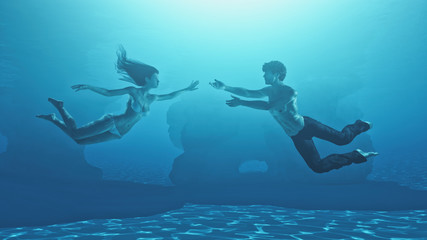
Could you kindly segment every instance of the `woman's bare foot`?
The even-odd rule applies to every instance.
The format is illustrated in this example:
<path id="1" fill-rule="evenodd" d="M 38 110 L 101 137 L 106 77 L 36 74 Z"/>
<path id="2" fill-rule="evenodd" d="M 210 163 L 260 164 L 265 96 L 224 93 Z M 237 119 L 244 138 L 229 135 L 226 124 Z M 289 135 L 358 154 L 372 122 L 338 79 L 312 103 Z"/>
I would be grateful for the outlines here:
<path id="1" fill-rule="evenodd" d="M 52 98 L 48 98 L 48 101 L 57 108 L 62 108 L 63 106 L 63 101 L 57 100 Z"/>
<path id="2" fill-rule="evenodd" d="M 56 117 L 54 113 L 50 114 L 42 115 L 36 115 L 37 119 L 38 118 L 44 119 L 49 121 L 53 121 Z"/>
<path id="3" fill-rule="evenodd" d="M 368 158 L 379 155 L 379 153 L 377 152 L 365 152 L 360 149 L 356 149 L 357 152 L 363 156 L 363 157 Z"/>

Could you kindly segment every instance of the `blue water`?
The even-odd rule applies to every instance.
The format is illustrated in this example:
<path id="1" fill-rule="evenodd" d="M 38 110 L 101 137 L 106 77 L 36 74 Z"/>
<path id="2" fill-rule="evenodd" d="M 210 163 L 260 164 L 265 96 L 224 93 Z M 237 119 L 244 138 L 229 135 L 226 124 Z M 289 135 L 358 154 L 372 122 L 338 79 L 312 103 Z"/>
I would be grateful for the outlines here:
<path id="1" fill-rule="evenodd" d="M 254 171 L 287 183 L 324 184 L 357 183 L 362 180 L 394 182 L 415 190 L 427 191 L 427 156 L 425 149 L 427 142 L 427 113 L 425 106 L 427 99 L 427 0 L 378 0 L 368 3 L 356 0 L 306 1 L 253 0 L 115 1 L 69 1 L 41 0 L 37 1 L 0 1 L 0 178 L 6 173 L 22 180 L 48 176 L 73 181 L 82 178 L 103 179 L 172 186 L 176 184 L 169 174 L 178 169 L 177 176 L 185 178 L 198 177 L 202 180 L 231 179 L 241 171 Z M 142 218 L 102 219 L 35 227 L 0 228 L 0 238 L 11 239 L 263 239 L 427 239 L 427 210 L 389 211 L 311 211 L 267 206 L 187 205 L 180 209 Z M 360 118 L 374 122 L 374 128 L 358 137 L 350 146 L 337 147 L 315 140 L 322 157 L 332 152 L 345 152 L 360 147 L 380 152 L 379 156 L 365 164 L 353 165 L 321 175 L 313 174 L 296 152 L 289 138 L 267 113 L 244 108 L 230 108 L 224 104 L 231 94 L 212 89 L 208 83 L 214 79 L 219 79 L 230 85 L 256 89 L 264 88 L 261 65 L 271 60 L 283 60 L 289 71 L 284 83 L 298 90 L 298 111 L 338 129 Z M 54 126 L 35 118 L 35 114 L 45 114 L 55 111 L 45 99 L 49 97 L 61 98 L 80 126 L 107 114 L 123 112 L 128 97 L 105 97 L 89 92 L 74 92 L 69 86 L 83 83 L 112 89 L 128 87 L 128 83 L 120 81 L 114 65 L 118 44 L 125 46 L 129 57 L 152 65 L 159 69 L 160 86 L 152 93 L 165 94 L 186 87 L 191 81 L 200 80 L 199 89 L 169 101 L 153 103 L 149 116 L 143 117 L 123 139 L 83 147 L 76 144 Z M 183 164 L 174 169 L 176 163 Z"/>
<path id="2" fill-rule="evenodd" d="M 4 239 L 72 239 L 76 238 L 87 239 L 206 239 L 351 239 L 357 240 L 366 239 L 425 239 L 427 235 L 427 210 L 405 211 L 334 211 L 328 210 L 314 211 L 290 209 L 267 206 L 226 206 L 204 205 L 187 205 L 181 209 L 145 218 L 113 219 L 107 219 L 84 221 L 66 224 L 60 224 L 43 227 L 4 229 L 0 232 L 0 236 Z"/>
<path id="3" fill-rule="evenodd" d="M 0 238 L 5 239 L 124 239 L 246 239 L 352 239 L 356 240 L 365 239 L 427 239 L 427 210 L 399 211 L 352 211 L 322 210 L 302 210 L 260 205 L 246 206 L 218 205 L 201 205 L 187 204 L 181 209 L 147 217 L 119 219 L 101 219 L 34 227 L 6 228 L 0 229 Z M 383 172 L 379 171 L 369 176 L 369 180 L 382 181 L 397 180 L 401 184 L 415 189 L 427 191 L 427 178 L 420 179 L 416 171 L 427 172 L 426 168 L 411 169 L 407 167 L 409 163 L 397 166 L 389 163 L 387 167 L 387 177 Z M 422 162 L 427 161 L 427 155 L 417 157 L 408 155 L 414 165 L 423 166 Z"/>

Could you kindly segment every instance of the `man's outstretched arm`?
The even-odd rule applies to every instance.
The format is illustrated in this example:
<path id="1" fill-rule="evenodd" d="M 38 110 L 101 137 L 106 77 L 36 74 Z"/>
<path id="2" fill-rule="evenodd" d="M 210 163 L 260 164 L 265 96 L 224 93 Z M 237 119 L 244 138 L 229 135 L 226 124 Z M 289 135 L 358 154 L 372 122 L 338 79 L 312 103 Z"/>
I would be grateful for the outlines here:
<path id="1" fill-rule="evenodd" d="M 243 100 L 237 97 L 231 95 L 232 99 L 226 101 L 226 104 L 231 107 L 242 106 L 244 106 L 256 109 L 263 110 L 268 110 L 271 108 L 271 104 L 269 102 L 265 101 L 249 101 Z"/>
<path id="2" fill-rule="evenodd" d="M 273 101 L 246 101 L 232 95 L 232 99 L 226 101 L 226 104 L 230 106 L 231 107 L 235 107 L 240 105 L 256 109 L 265 110 L 269 110 L 273 108 L 279 109 L 286 108 L 287 104 L 288 104 L 296 98 L 296 92 L 292 90 L 292 93 L 288 94 L 282 94 L 281 97 Z"/>
<path id="3" fill-rule="evenodd" d="M 222 82 L 218 80 L 215 79 L 214 82 L 210 82 L 210 85 L 215 88 L 220 90 L 224 90 L 239 96 L 251 98 L 259 98 L 266 97 L 267 95 L 267 88 L 265 88 L 258 90 L 249 90 L 244 88 L 236 87 L 231 87 L 226 85 Z"/>

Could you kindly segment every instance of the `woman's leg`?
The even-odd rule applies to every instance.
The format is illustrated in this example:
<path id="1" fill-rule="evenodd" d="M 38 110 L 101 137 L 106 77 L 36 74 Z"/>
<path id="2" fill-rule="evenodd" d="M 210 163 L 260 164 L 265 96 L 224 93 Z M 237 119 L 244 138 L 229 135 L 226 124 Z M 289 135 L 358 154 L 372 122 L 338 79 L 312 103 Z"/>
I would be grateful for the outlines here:
<path id="1" fill-rule="evenodd" d="M 340 132 L 313 119 L 305 117 L 305 123 L 307 123 L 309 129 L 312 136 L 331 142 L 338 145 L 345 145 L 350 143 L 357 135 L 370 129 L 371 127 L 370 123 L 358 120 L 353 124 L 348 125 L 344 127 Z"/>
<path id="2" fill-rule="evenodd" d="M 76 139 L 75 142 L 79 144 L 84 145 L 93 144 L 107 141 L 116 139 L 120 139 L 121 137 L 108 131 L 97 135 L 86 138 L 80 139 Z"/>
<path id="3" fill-rule="evenodd" d="M 344 166 L 349 165 L 352 163 L 362 163 L 367 161 L 366 157 L 365 157 L 357 151 L 352 152 L 343 154 L 333 154 L 321 159 L 312 139 L 310 138 L 305 138 L 297 135 L 292 137 L 292 139 L 296 148 L 307 164 L 314 172 L 318 173 L 322 173 L 327 172 L 334 169 L 338 169 Z"/>
<path id="4" fill-rule="evenodd" d="M 87 125 L 77 129 L 71 129 L 69 128 L 53 114 L 48 114 L 46 115 L 37 115 L 36 117 L 44 119 L 49 121 L 53 123 L 57 126 L 73 139 L 76 143 L 84 145 L 98 143 L 121 138 L 121 136 L 112 133 L 108 131 L 109 125 L 108 120 L 105 122 L 104 118 L 108 118 L 111 116 L 107 116 L 102 119 L 92 122 Z"/>
<path id="5" fill-rule="evenodd" d="M 114 121 L 113 116 L 108 114 L 98 120 L 89 123 L 79 128 L 76 127 L 75 121 L 73 118 L 63 106 L 63 102 L 52 98 L 48 98 L 48 100 L 58 111 L 62 117 L 64 122 L 67 127 L 68 134 L 75 140 L 80 140 L 94 137 L 95 138 L 101 134 L 115 128 L 115 124 Z M 116 139 L 121 137 L 116 135 Z M 93 142 L 93 139 L 89 140 Z M 104 134 L 107 135 L 109 134 Z"/>
<path id="6" fill-rule="evenodd" d="M 48 98 L 48 101 L 57 109 L 61 116 L 66 126 L 71 129 L 76 128 L 76 124 L 74 119 L 73 118 L 63 106 L 63 102 L 52 98 Z"/>
<path id="7" fill-rule="evenodd" d="M 49 114 L 47 115 L 37 115 L 36 117 L 44 119 L 49 121 L 53 123 L 57 126 L 77 142 L 77 140 L 81 140 L 86 139 L 85 141 L 93 142 L 96 137 L 113 129 L 115 126 L 114 120 L 112 115 L 106 115 L 100 119 L 89 123 L 79 128 L 70 128 L 56 117 L 55 114 Z M 116 134 L 111 134 L 115 136 L 114 139 L 121 138 L 121 136 Z M 87 138 L 91 138 L 88 141 Z M 112 137 L 108 139 L 113 139 Z M 97 142 L 102 142 L 101 140 Z M 104 138 L 104 136 L 100 138 Z M 104 134 L 107 135 L 109 134 Z"/>
<path id="8" fill-rule="evenodd" d="M 69 129 L 70 133 L 70 135 L 75 141 L 80 140 L 92 137 L 96 137 L 96 136 L 109 131 L 115 128 L 115 123 L 114 118 L 112 115 L 108 114 L 106 115 L 105 115 L 101 118 L 97 120 L 91 122 L 79 128 Z M 122 136 L 115 135 L 119 138 Z"/>
<path id="9" fill-rule="evenodd" d="M 68 135 L 75 140 L 80 140 L 90 138 L 92 138 L 84 141 L 94 142 L 97 136 L 109 131 L 115 129 L 115 124 L 114 117 L 108 114 L 98 120 L 89 123 L 79 128 L 77 128 L 74 120 L 70 114 L 66 110 L 63 106 L 63 102 L 50 98 L 47 100 L 52 103 L 62 116 L 63 120 L 64 121 L 60 121 L 54 114 L 42 115 L 37 115 L 37 117 L 47 120 L 53 123 L 66 133 Z M 112 137 L 107 134 L 103 134 L 98 141 L 99 142 L 107 136 L 109 136 L 107 140 L 115 138 L 121 138 L 120 134 L 112 134 L 116 137 Z"/>
<path id="10" fill-rule="evenodd" d="M 36 115 L 36 117 L 43 119 L 44 119 L 51 122 L 61 129 L 62 130 L 68 135 L 70 135 L 69 133 L 69 129 L 65 124 L 64 122 L 59 120 L 56 116 L 56 115 L 52 113 L 53 114 L 41 115 Z"/>

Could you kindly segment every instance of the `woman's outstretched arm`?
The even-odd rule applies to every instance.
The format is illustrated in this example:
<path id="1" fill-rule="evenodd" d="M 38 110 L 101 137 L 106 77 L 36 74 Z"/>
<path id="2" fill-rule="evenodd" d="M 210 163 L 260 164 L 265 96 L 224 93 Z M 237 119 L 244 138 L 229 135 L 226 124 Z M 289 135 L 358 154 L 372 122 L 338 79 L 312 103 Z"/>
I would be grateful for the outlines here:
<path id="1" fill-rule="evenodd" d="M 168 94 L 156 95 L 156 100 L 159 101 L 168 100 L 176 97 L 182 93 L 186 91 L 192 91 L 197 89 L 197 85 L 199 84 L 199 81 L 193 81 L 189 86 L 183 89 L 172 92 Z"/>
<path id="2" fill-rule="evenodd" d="M 81 84 L 77 84 L 79 85 L 73 85 L 71 88 L 75 90 L 76 92 L 82 90 L 90 90 L 99 94 L 106 96 L 115 96 L 129 94 L 131 95 L 132 93 L 135 89 L 134 87 L 128 87 L 120 89 L 115 89 L 111 90 L 103 88 L 93 86 L 89 85 Z"/>

